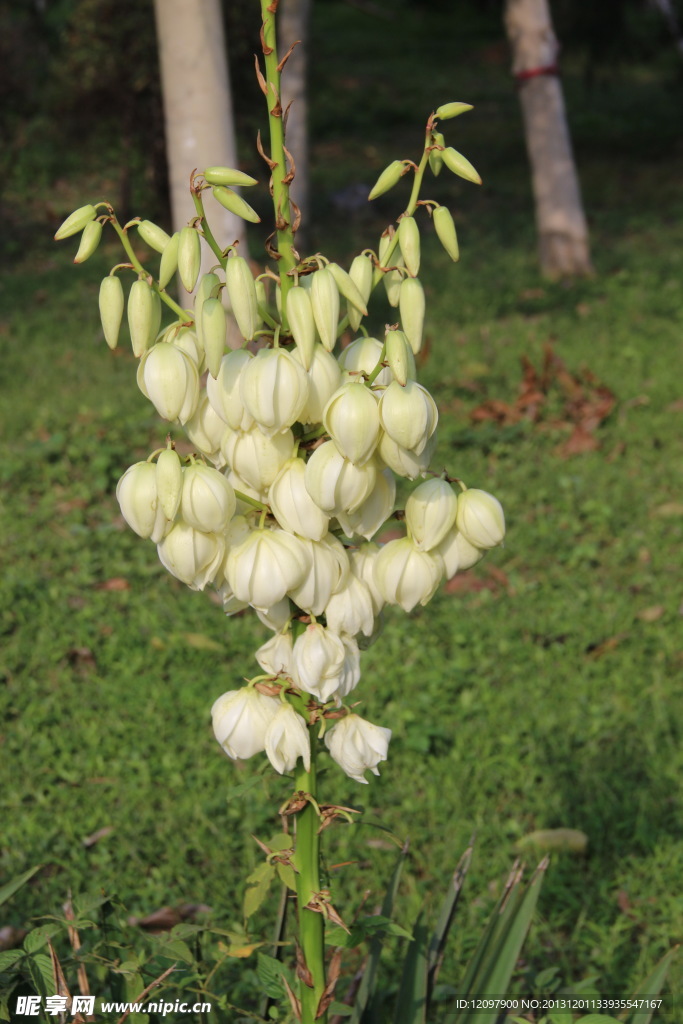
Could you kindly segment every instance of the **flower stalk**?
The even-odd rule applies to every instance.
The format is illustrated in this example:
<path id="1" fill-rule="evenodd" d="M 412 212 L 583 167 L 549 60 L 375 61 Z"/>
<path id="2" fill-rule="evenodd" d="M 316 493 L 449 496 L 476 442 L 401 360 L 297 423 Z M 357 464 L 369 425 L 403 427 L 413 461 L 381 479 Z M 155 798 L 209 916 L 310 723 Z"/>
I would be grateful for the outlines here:
<path id="1" fill-rule="evenodd" d="M 296 836 L 297 898 L 299 925 L 299 940 L 304 963 L 310 977 L 303 978 L 300 990 L 302 1024 L 313 1024 L 315 1020 L 327 1022 L 327 1014 L 316 1018 L 317 1011 L 325 986 L 324 939 L 324 915 L 320 912 L 306 908 L 320 892 L 320 840 L 317 808 L 317 780 L 315 727 L 308 727 L 311 734 L 311 763 L 310 772 L 306 771 L 300 760 L 297 764 L 294 783 L 295 791 L 307 793 L 313 800 L 307 800 L 305 806 L 296 816 Z"/>

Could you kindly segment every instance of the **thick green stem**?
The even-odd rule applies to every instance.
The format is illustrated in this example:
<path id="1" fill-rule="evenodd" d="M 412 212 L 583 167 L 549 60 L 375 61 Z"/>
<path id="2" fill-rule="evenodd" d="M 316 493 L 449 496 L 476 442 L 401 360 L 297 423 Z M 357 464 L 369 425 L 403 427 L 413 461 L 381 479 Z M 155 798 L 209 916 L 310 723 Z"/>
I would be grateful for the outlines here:
<path id="1" fill-rule="evenodd" d="M 275 23 L 276 0 L 260 0 L 263 21 L 262 34 L 263 52 L 265 61 L 267 90 L 266 100 L 269 113 L 270 153 L 272 180 L 272 191 L 277 239 L 278 267 L 282 292 L 282 307 L 284 311 L 287 292 L 293 284 L 293 278 L 287 274 L 298 264 L 294 243 L 292 224 L 292 208 L 290 202 L 284 142 L 283 113 L 281 103 L 280 75 Z"/>
<path id="2" fill-rule="evenodd" d="M 300 987 L 302 1024 L 313 1024 L 317 1020 L 325 1024 L 328 1015 L 316 1018 L 316 1013 L 325 985 L 324 938 L 324 916 L 321 912 L 305 909 L 313 897 L 318 898 L 320 891 L 320 851 L 319 820 L 314 803 L 308 801 L 304 809 L 298 813 L 296 820 L 296 834 L 297 896 L 299 927 L 299 939 L 305 964 L 313 980 L 313 986 L 309 987 L 303 981 Z M 311 769 L 308 773 L 299 761 L 295 774 L 295 790 L 309 793 L 316 801 L 317 791 L 315 748 L 317 738 L 315 726 L 311 731 Z"/>

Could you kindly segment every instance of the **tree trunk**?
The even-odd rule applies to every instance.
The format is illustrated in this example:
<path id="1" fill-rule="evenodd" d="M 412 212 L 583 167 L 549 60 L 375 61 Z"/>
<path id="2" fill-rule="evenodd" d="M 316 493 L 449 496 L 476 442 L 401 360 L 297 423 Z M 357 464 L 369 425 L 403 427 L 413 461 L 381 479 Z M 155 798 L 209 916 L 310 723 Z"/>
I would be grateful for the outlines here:
<path id="1" fill-rule="evenodd" d="M 220 0 L 154 0 L 160 60 L 173 228 L 178 231 L 196 215 L 189 189 L 190 174 L 193 170 L 215 165 L 238 166 L 225 40 Z M 220 243 L 226 245 L 240 239 L 241 254 L 246 256 L 245 226 L 243 221 L 223 208 L 209 195 L 206 200 L 213 231 Z M 207 247 L 203 247 L 202 272 L 207 272 L 217 260 Z"/>
<path id="2" fill-rule="evenodd" d="M 294 161 L 296 173 L 290 188 L 290 197 L 300 210 L 302 226 L 295 240 L 300 253 L 305 240 L 309 223 L 310 203 L 307 89 L 306 85 L 308 50 L 308 37 L 311 0 L 281 0 L 278 12 L 278 52 L 281 58 L 295 42 L 300 41 L 292 53 L 282 73 L 282 106 L 286 111 L 290 103 L 286 127 L 286 145 Z"/>
<path id="3" fill-rule="evenodd" d="M 541 271 L 551 277 L 586 274 L 591 272 L 588 232 L 573 155 L 562 90 L 556 67 L 558 44 L 554 32 L 547 0 L 506 0 L 505 24 L 513 55 L 513 73 L 518 83 L 528 152 L 532 170 L 532 183 L 535 202 Z"/>

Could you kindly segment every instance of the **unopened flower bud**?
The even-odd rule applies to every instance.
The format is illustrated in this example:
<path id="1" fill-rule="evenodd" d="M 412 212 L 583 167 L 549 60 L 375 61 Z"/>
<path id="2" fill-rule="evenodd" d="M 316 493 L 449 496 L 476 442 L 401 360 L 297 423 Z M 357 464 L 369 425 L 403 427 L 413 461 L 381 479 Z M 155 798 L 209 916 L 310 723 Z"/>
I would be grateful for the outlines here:
<path id="1" fill-rule="evenodd" d="M 407 168 L 403 161 L 399 160 L 393 160 L 382 172 L 368 195 L 368 200 L 372 200 L 380 196 L 390 190 L 399 180 Z"/>
<path id="2" fill-rule="evenodd" d="M 404 332 L 397 330 L 387 331 L 386 340 L 386 360 L 395 380 L 403 387 L 407 384 L 408 379 L 414 379 L 416 375 L 415 361 L 412 349 Z M 404 284 L 415 279 L 407 278 Z"/>
<path id="3" fill-rule="evenodd" d="M 175 232 L 164 249 L 161 256 L 158 282 L 161 289 L 165 289 L 175 274 L 178 268 L 178 252 L 180 232 Z"/>
<path id="4" fill-rule="evenodd" d="M 86 261 L 96 250 L 99 244 L 102 233 L 102 223 L 99 221 L 92 221 L 86 225 L 83 231 L 77 253 L 74 259 L 74 263 L 79 264 Z"/>
<path id="5" fill-rule="evenodd" d="M 196 284 L 200 269 L 201 261 L 201 246 L 199 233 L 195 227 L 187 226 L 180 231 L 177 256 L 178 264 L 178 272 L 182 283 L 187 292 L 192 292 Z"/>
<path id="6" fill-rule="evenodd" d="M 405 515 L 408 532 L 416 548 L 421 551 L 430 551 L 439 545 L 455 522 L 458 500 L 453 488 L 443 479 L 431 479 L 419 485 L 406 500 Z"/>
<path id="7" fill-rule="evenodd" d="M 432 134 L 432 145 L 440 148 L 432 148 L 429 153 L 429 164 L 434 176 L 438 176 L 443 166 L 442 151 L 445 147 L 445 140 L 442 133 L 435 131 Z"/>
<path id="8" fill-rule="evenodd" d="M 456 527 L 474 547 L 486 550 L 501 544 L 505 536 L 505 521 L 502 506 L 494 496 L 480 489 L 470 488 L 461 493 L 458 498 L 458 508 L 456 520 Z"/>
<path id="9" fill-rule="evenodd" d="M 60 226 L 54 236 L 55 240 L 62 240 L 82 231 L 96 216 L 96 208 L 89 204 L 79 208 L 69 215 Z"/>
<path id="10" fill-rule="evenodd" d="M 212 193 L 214 197 L 225 209 L 239 217 L 251 223 L 260 223 L 261 219 L 253 208 L 239 195 L 230 188 L 223 186 L 216 186 L 212 188 Z"/>
<path id="11" fill-rule="evenodd" d="M 332 273 L 324 267 L 312 274 L 311 293 L 311 301 L 314 318 L 322 344 L 328 352 L 333 351 L 336 341 L 340 302 L 338 288 Z"/>
<path id="12" fill-rule="evenodd" d="M 364 775 L 367 770 L 371 770 L 375 775 L 379 775 L 378 764 L 387 759 L 388 747 L 392 734 L 390 729 L 374 725 L 355 714 L 349 714 L 340 720 L 325 736 L 325 743 L 332 757 L 348 776 L 358 782 L 368 784 Z"/>
<path id="13" fill-rule="evenodd" d="M 418 604 L 425 606 L 436 591 L 443 575 L 443 564 L 439 556 L 432 553 L 418 551 L 408 537 L 391 541 L 382 548 L 375 561 L 374 570 L 375 583 L 388 604 L 398 604 L 405 612 L 409 612 Z"/>
<path id="14" fill-rule="evenodd" d="M 309 370 L 312 362 L 315 345 L 316 331 L 312 307 L 308 290 L 301 286 L 292 287 L 287 295 L 286 304 L 287 318 L 291 332 L 299 353 L 301 362 L 305 370 Z"/>
<path id="15" fill-rule="evenodd" d="M 458 116 L 465 112 L 473 109 L 472 105 L 467 103 L 453 101 L 439 106 L 435 112 L 435 117 L 440 120 L 447 120 Z"/>
<path id="16" fill-rule="evenodd" d="M 102 280 L 99 293 L 99 309 L 102 326 L 105 339 L 110 349 L 116 349 L 125 303 L 123 289 L 120 279 L 117 275 L 109 275 Z"/>
<path id="17" fill-rule="evenodd" d="M 212 185 L 221 186 L 252 186 L 257 184 L 257 180 L 244 172 L 237 169 L 221 166 L 213 166 L 208 168 L 203 172 L 205 180 Z"/>
<path id="18" fill-rule="evenodd" d="M 201 328 L 201 334 L 207 367 L 211 375 L 215 379 L 219 372 L 226 345 L 227 325 L 225 309 L 219 298 L 207 298 L 202 305 L 200 318 Z"/>
<path id="19" fill-rule="evenodd" d="M 133 353 L 138 359 L 148 350 L 156 335 L 157 327 L 154 292 L 146 280 L 138 279 L 132 284 L 129 295 L 127 310 L 129 328 Z"/>
<path id="20" fill-rule="evenodd" d="M 433 212 L 433 222 L 438 237 L 443 247 L 452 260 L 456 263 L 459 259 L 459 248 L 455 226 L 452 216 L 449 210 L 443 206 L 439 206 Z"/>
<path id="21" fill-rule="evenodd" d="M 353 259 L 349 272 L 349 276 L 357 288 L 366 307 L 371 294 L 374 268 L 371 260 L 368 256 L 361 254 Z M 358 330 L 363 314 L 354 304 L 347 302 L 347 314 L 352 331 Z"/>
<path id="22" fill-rule="evenodd" d="M 179 520 L 158 545 L 157 549 L 160 561 L 169 572 L 194 590 L 202 590 L 216 578 L 225 556 L 225 543 L 223 537 L 213 533 L 204 533 Z"/>
<path id="23" fill-rule="evenodd" d="M 256 332 L 261 326 L 262 321 L 258 308 L 258 303 L 254 278 L 248 263 L 244 257 L 233 255 L 227 261 L 225 273 L 226 277 L 226 286 L 231 308 L 242 336 L 248 341 L 253 339 Z"/>
<path id="24" fill-rule="evenodd" d="M 339 292 L 355 310 L 363 315 L 367 315 L 367 309 L 366 302 L 356 284 L 348 273 L 336 263 L 332 262 L 327 264 L 327 268 L 334 280 Z"/>
<path id="25" fill-rule="evenodd" d="M 265 749 L 265 736 L 267 728 L 280 707 L 280 699 L 262 694 L 253 687 L 246 687 L 225 693 L 214 702 L 212 709 L 213 728 L 217 740 L 231 759 L 246 759 Z"/>
<path id="26" fill-rule="evenodd" d="M 162 254 L 171 240 L 171 237 L 159 226 L 148 220 L 142 220 L 137 225 L 138 233 L 141 239 L 151 248 Z"/>
<path id="27" fill-rule="evenodd" d="M 425 313 L 425 296 L 423 287 L 418 278 L 405 277 L 401 284 L 399 294 L 399 309 L 403 330 L 415 355 L 420 351 L 422 344 Z"/>
<path id="28" fill-rule="evenodd" d="M 451 147 L 446 147 L 442 153 L 443 162 L 447 168 L 457 175 L 475 184 L 481 184 L 482 180 L 479 174 L 467 158 Z"/>
<path id="29" fill-rule="evenodd" d="M 173 448 L 166 448 L 158 457 L 156 465 L 156 481 L 159 504 L 167 520 L 174 520 L 179 509 L 183 485 L 183 474 L 179 456 Z"/>
<path id="30" fill-rule="evenodd" d="M 413 278 L 418 274 L 420 263 L 420 239 L 419 230 L 415 218 L 411 216 L 403 216 L 399 222 L 398 233 L 400 250 L 409 273 Z"/>
<path id="31" fill-rule="evenodd" d="M 269 724 L 265 736 L 265 751 L 271 763 L 277 772 L 282 774 L 295 768 L 297 760 L 301 757 L 306 771 L 310 771 L 310 740 L 307 726 L 302 716 L 296 713 L 290 704 L 281 702 L 278 710 Z"/>

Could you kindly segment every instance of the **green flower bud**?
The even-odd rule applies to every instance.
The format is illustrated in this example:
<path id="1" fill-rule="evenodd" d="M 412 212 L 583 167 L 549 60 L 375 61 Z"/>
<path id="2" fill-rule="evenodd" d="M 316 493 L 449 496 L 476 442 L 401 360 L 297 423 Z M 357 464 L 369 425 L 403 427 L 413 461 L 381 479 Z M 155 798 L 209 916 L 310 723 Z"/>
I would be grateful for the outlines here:
<path id="1" fill-rule="evenodd" d="M 440 120 L 445 120 L 453 118 L 473 109 L 471 104 L 460 102 L 449 102 L 438 107 L 435 113 L 435 117 Z"/>
<path id="2" fill-rule="evenodd" d="M 400 385 L 405 386 L 409 378 L 414 378 L 416 370 L 414 356 L 404 331 L 395 330 L 387 332 L 386 341 L 386 360 L 395 379 Z"/>
<path id="3" fill-rule="evenodd" d="M 252 186 L 257 184 L 257 180 L 249 175 L 237 169 L 220 166 L 208 167 L 204 172 L 204 177 L 208 184 L 219 186 Z"/>
<path id="4" fill-rule="evenodd" d="M 414 218 L 406 216 L 401 218 L 398 229 L 399 247 L 409 273 L 413 278 L 418 274 L 420 263 L 420 239 L 418 226 Z"/>
<path id="5" fill-rule="evenodd" d="M 446 252 L 455 263 L 459 260 L 459 248 L 455 226 L 452 216 L 447 208 L 443 206 L 438 206 L 433 213 L 433 220 L 435 229 L 438 237 Z"/>
<path id="6" fill-rule="evenodd" d="M 316 331 L 311 301 L 307 290 L 300 286 L 295 286 L 289 290 L 286 300 L 286 310 L 289 327 L 299 352 L 304 369 L 308 371 L 310 368 L 315 347 Z"/>
<path id="7" fill-rule="evenodd" d="M 200 320 L 201 324 L 201 336 L 205 354 L 206 364 L 212 377 L 217 378 L 226 345 L 227 331 L 226 312 L 219 298 L 208 298 L 202 303 Z"/>
<path id="8" fill-rule="evenodd" d="M 425 314 L 425 296 L 423 287 L 418 278 L 406 277 L 401 283 L 399 295 L 399 309 L 403 330 L 414 354 L 419 352 L 422 345 L 423 329 Z"/>
<path id="9" fill-rule="evenodd" d="M 177 256 L 178 264 L 178 271 L 183 285 L 187 292 L 192 292 L 196 284 L 200 269 L 201 261 L 201 246 L 199 233 L 196 228 L 188 226 L 183 228 L 180 232 Z"/>
<path id="10" fill-rule="evenodd" d="M 448 147 L 442 151 L 442 159 L 447 168 L 457 175 L 476 184 L 481 184 L 482 180 L 479 174 L 470 162 L 461 154 L 452 147 Z"/>
<path id="11" fill-rule="evenodd" d="M 377 181 L 371 190 L 368 196 L 368 200 L 372 200 L 380 196 L 390 190 L 399 181 L 405 170 L 405 164 L 400 160 L 394 160 L 380 175 Z"/>
<path id="12" fill-rule="evenodd" d="M 91 221 L 86 226 L 83 232 L 77 253 L 74 259 L 74 263 L 79 264 L 85 261 L 94 253 L 98 246 L 102 232 L 102 223 L 99 221 Z"/>
<path id="13" fill-rule="evenodd" d="M 178 252 L 180 233 L 176 231 L 171 237 L 162 254 L 160 262 L 159 277 L 159 287 L 163 289 L 165 288 L 178 269 Z"/>
<path id="14" fill-rule="evenodd" d="M 133 352 L 136 357 L 140 358 L 147 350 L 153 342 L 157 332 L 157 312 L 153 292 L 146 280 L 138 279 L 133 283 L 129 295 L 127 308 L 128 322 Z"/>
<path id="15" fill-rule="evenodd" d="M 171 236 L 161 228 L 149 220 L 143 220 L 137 224 L 138 233 L 141 238 L 149 247 L 162 254 L 171 240 Z"/>
<path id="16" fill-rule="evenodd" d="M 438 176 L 442 169 L 443 163 L 442 151 L 438 149 L 431 149 L 428 156 L 429 164 L 434 176 Z M 432 145 L 439 146 L 445 149 L 445 140 L 442 133 L 435 131 L 432 134 Z"/>
<path id="17" fill-rule="evenodd" d="M 120 279 L 115 275 L 111 275 L 104 278 L 101 284 L 99 294 L 99 309 L 102 326 L 106 342 L 112 350 L 116 348 L 125 304 L 123 289 Z"/>
<path id="18" fill-rule="evenodd" d="M 261 326 L 262 322 L 258 309 L 258 303 L 256 289 L 253 275 L 245 258 L 233 255 L 228 259 L 226 267 L 226 286 L 231 308 L 242 336 L 247 340 L 252 340 L 256 332 Z"/>
<path id="19" fill-rule="evenodd" d="M 180 504 L 183 487 L 183 474 L 180 460 L 176 451 L 168 447 L 159 455 L 156 465 L 156 485 L 159 504 L 167 520 L 171 521 L 175 519 Z"/>
<path id="20" fill-rule="evenodd" d="M 373 265 L 370 257 L 360 254 L 353 259 L 349 272 L 349 276 L 357 288 L 366 307 L 372 291 L 373 271 Z M 351 329 L 356 331 L 360 324 L 363 314 L 352 304 L 348 301 L 347 308 L 347 313 Z"/>
<path id="21" fill-rule="evenodd" d="M 93 205 L 86 205 L 74 211 L 66 218 L 57 231 L 54 236 L 54 240 L 62 240 L 75 234 L 83 230 L 87 224 L 94 220 L 97 211 Z"/>
<path id="22" fill-rule="evenodd" d="M 222 186 L 217 186 L 212 188 L 212 193 L 215 199 L 228 211 L 251 223 L 260 223 L 261 219 L 249 204 L 240 196 L 229 188 Z"/>
<path id="23" fill-rule="evenodd" d="M 341 295 L 359 312 L 363 315 L 367 315 L 367 308 L 366 303 L 362 295 L 357 286 L 348 273 L 336 263 L 331 262 L 326 266 L 333 278 Z"/>
<path id="24" fill-rule="evenodd" d="M 311 292 L 311 300 L 314 318 L 323 345 L 329 353 L 334 348 L 336 341 L 340 302 L 337 284 L 331 272 L 326 268 L 321 268 L 312 275 Z"/>

